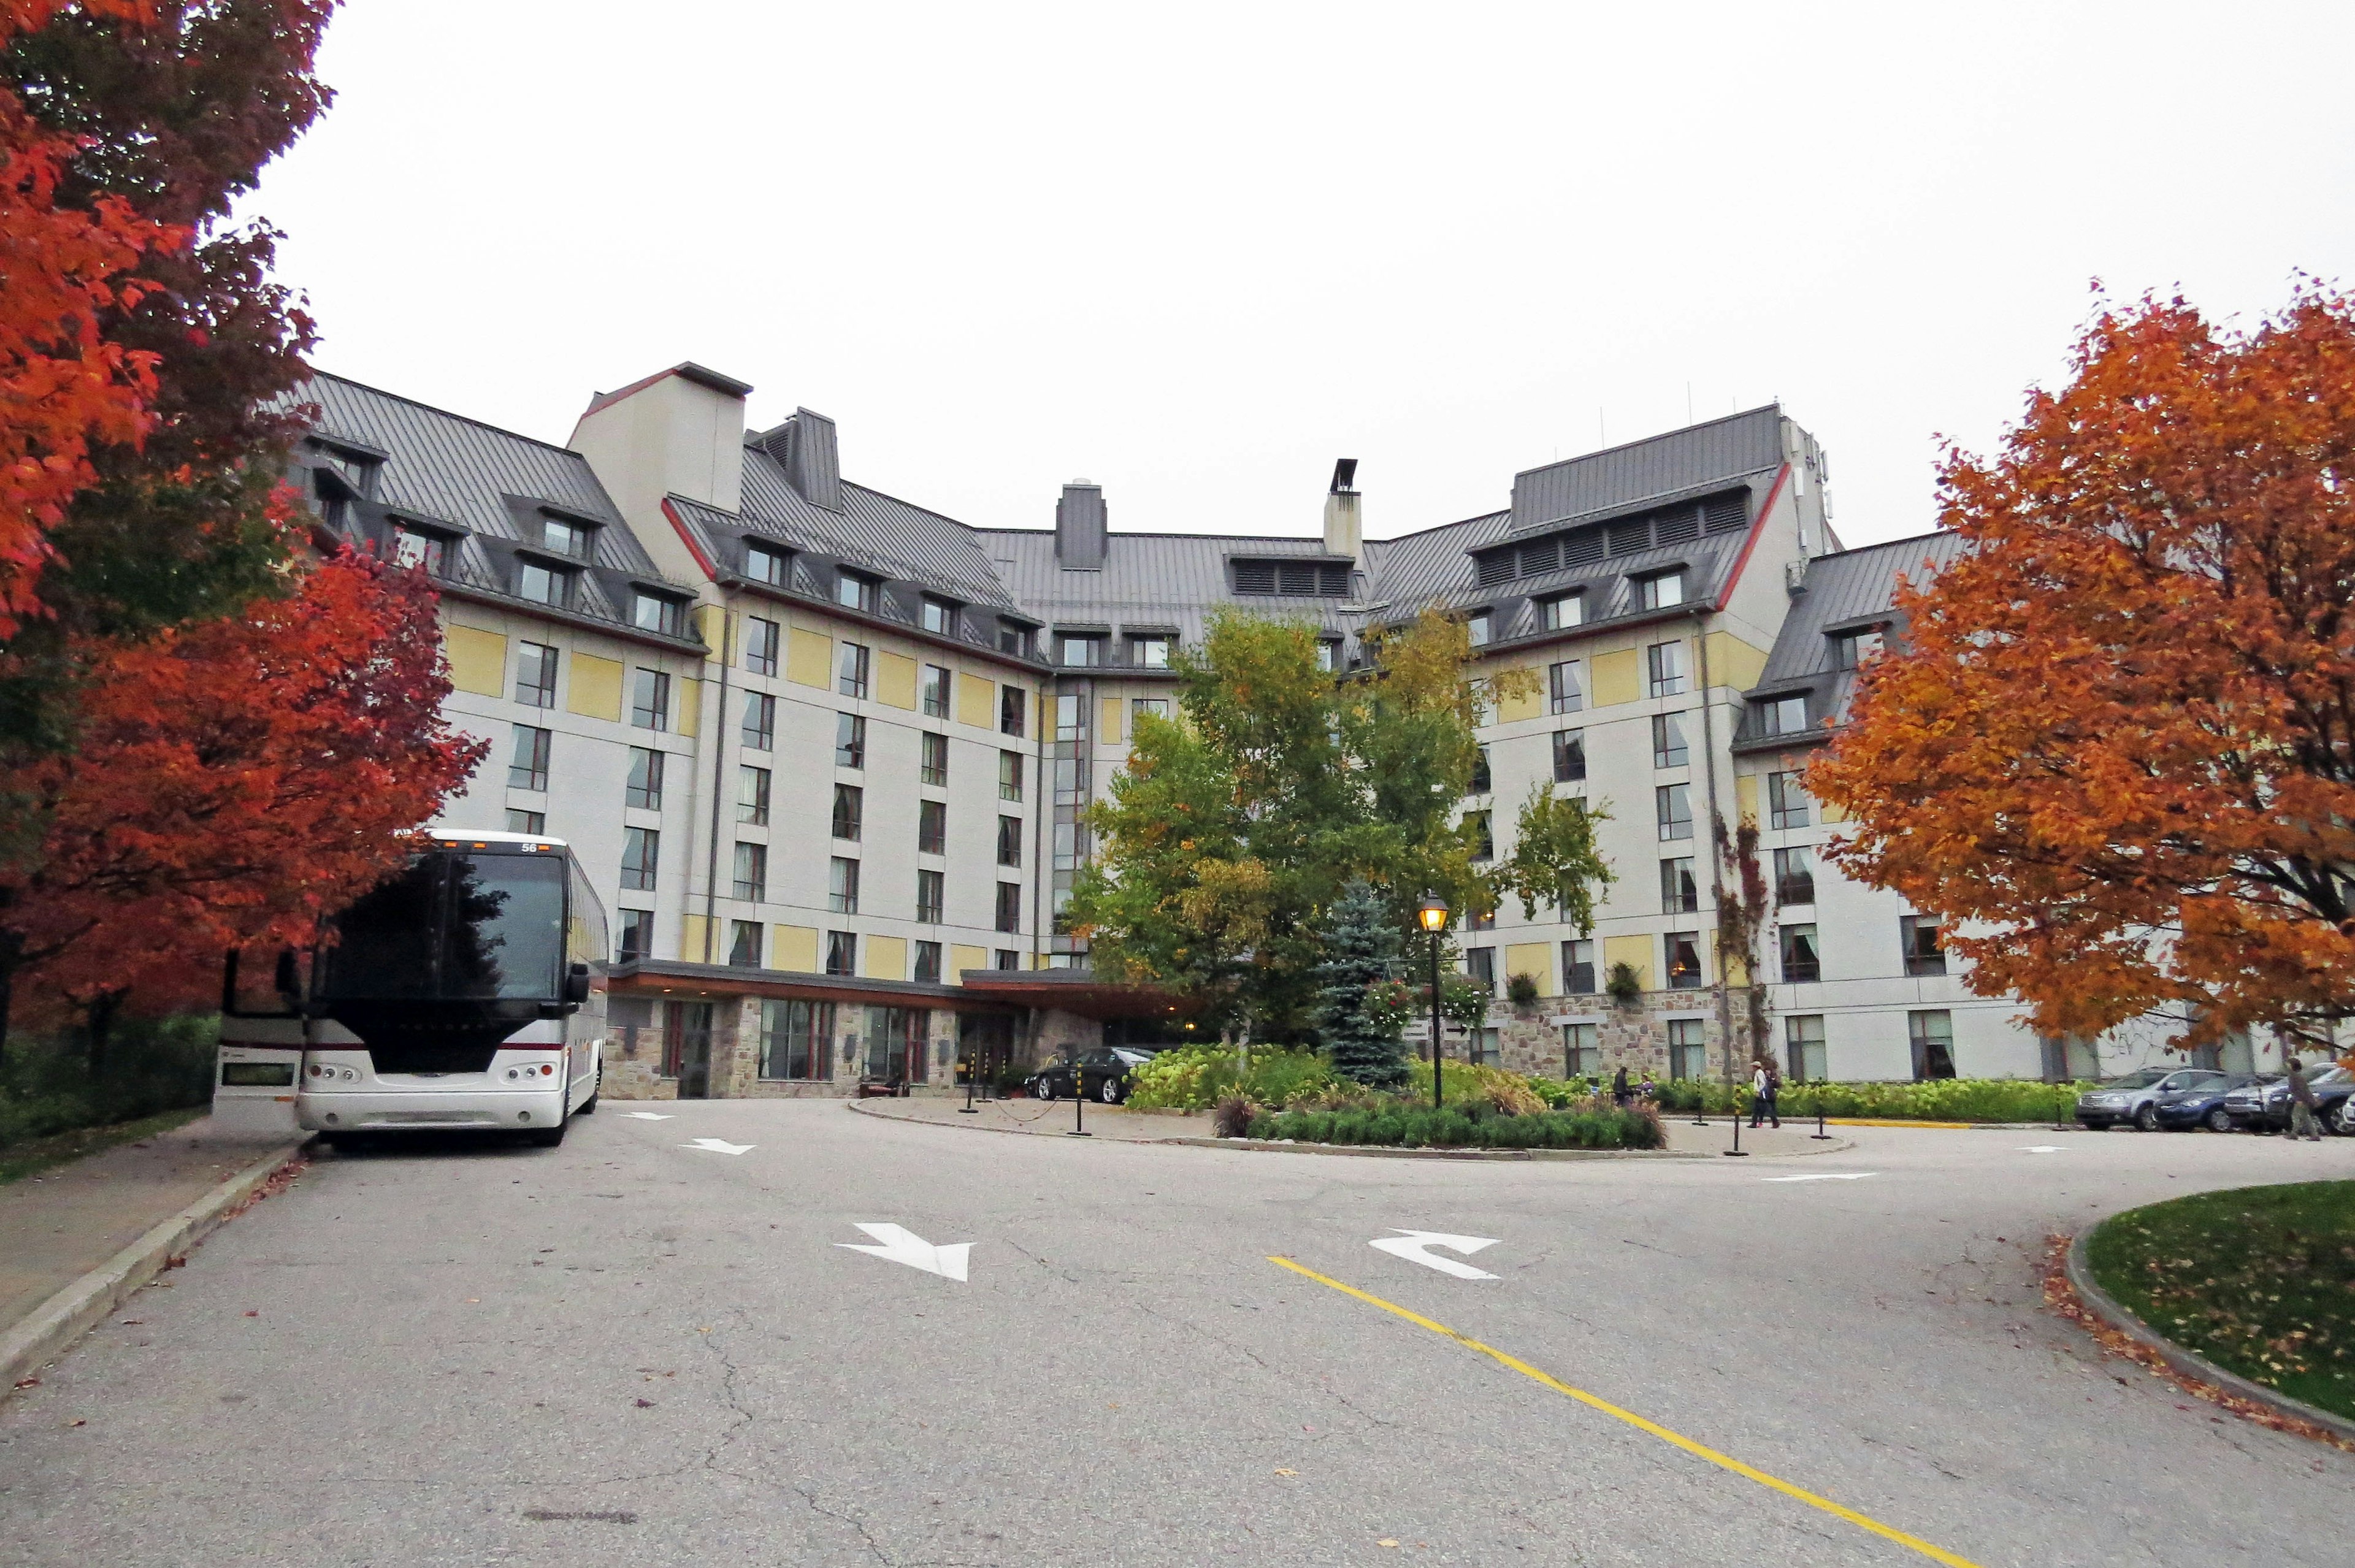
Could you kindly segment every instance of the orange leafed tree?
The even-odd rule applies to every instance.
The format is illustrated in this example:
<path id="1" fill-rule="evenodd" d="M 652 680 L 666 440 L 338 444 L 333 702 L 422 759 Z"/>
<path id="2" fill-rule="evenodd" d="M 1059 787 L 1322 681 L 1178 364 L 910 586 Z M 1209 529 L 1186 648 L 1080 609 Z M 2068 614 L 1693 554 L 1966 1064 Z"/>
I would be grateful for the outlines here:
<path id="1" fill-rule="evenodd" d="M 485 743 L 454 735 L 439 712 L 449 689 L 429 590 L 419 574 L 346 551 L 310 569 L 291 595 L 254 602 L 242 615 L 200 623 L 112 653 L 82 694 L 82 726 L 76 752 L 37 760 L 20 782 L 47 822 L 39 854 L 0 878 L 0 1005 L 12 979 L 54 1004 L 128 994 L 156 1007 L 204 997 L 230 945 L 308 941 L 319 918 L 350 901 L 399 861 L 407 830 L 431 817 L 482 757 Z"/>
<path id="2" fill-rule="evenodd" d="M 1855 835 L 1832 855 L 1846 871 L 1975 928 L 1949 944 L 1972 961 L 1975 991 L 2020 993 L 2045 1033 L 2090 1033 L 2151 1010 L 2184 1020 L 2187 1046 L 2261 1023 L 2314 1040 L 2355 1008 L 2355 299 L 2307 283 L 2279 315 L 2243 332 L 2220 329 L 2179 298 L 2100 314 L 2075 345 L 2068 386 L 2030 397 L 2023 420 L 1992 459 L 1950 453 L 1942 473 L 1943 517 L 1971 547 L 1928 581 L 1902 590 L 1903 642 L 1862 671 L 1850 722 L 1807 771 L 1809 789 L 1855 817 Z"/>

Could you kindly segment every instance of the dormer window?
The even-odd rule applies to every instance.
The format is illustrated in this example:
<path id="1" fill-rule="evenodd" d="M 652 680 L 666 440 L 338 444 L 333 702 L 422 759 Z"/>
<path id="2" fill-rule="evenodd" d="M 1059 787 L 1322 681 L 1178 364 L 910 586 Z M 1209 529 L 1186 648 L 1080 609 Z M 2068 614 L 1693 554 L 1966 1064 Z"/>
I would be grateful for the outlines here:
<path id="1" fill-rule="evenodd" d="M 587 560 L 591 556 L 594 530 L 587 526 L 551 517 L 543 521 L 542 547 L 551 552 L 579 560 Z"/>
<path id="2" fill-rule="evenodd" d="M 1541 599 L 1538 603 L 1540 624 L 1543 630 L 1553 631 L 1573 628 L 1582 624 L 1583 594 L 1570 593 Z"/>
<path id="3" fill-rule="evenodd" d="M 745 575 L 752 581 L 776 587 L 783 587 L 786 581 L 788 552 L 760 543 L 748 541 L 746 547 Z"/>
<path id="4" fill-rule="evenodd" d="M 638 590 L 634 595 L 632 623 L 637 628 L 672 636 L 684 636 L 686 605 L 679 600 Z"/>
<path id="5" fill-rule="evenodd" d="M 1829 638 L 1832 666 L 1834 669 L 1853 669 L 1881 651 L 1883 639 L 1881 628 L 1875 626 L 1853 629 L 1831 635 Z"/>
<path id="6" fill-rule="evenodd" d="M 1757 700 L 1753 706 L 1758 717 L 1760 732 L 1765 736 L 1800 734 L 1807 729 L 1806 699 L 1804 694 Z"/>
<path id="7" fill-rule="evenodd" d="M 1163 669 L 1168 667 L 1173 639 L 1166 635 L 1134 636 L 1131 641 L 1132 664 L 1138 668 Z"/>
<path id="8" fill-rule="evenodd" d="M 997 645 L 999 651 L 1018 656 L 1029 656 L 1031 650 L 1031 629 L 1018 623 L 1001 619 L 998 626 Z"/>
<path id="9" fill-rule="evenodd" d="M 1068 667 L 1092 667 L 1103 663 L 1103 652 L 1106 639 L 1100 635 L 1063 635 L 1059 637 L 1058 663 Z"/>
<path id="10" fill-rule="evenodd" d="M 845 607 L 869 613 L 875 613 L 877 583 L 872 580 L 844 569 L 837 571 L 837 602 Z"/>
<path id="11" fill-rule="evenodd" d="M 396 521 L 392 529 L 392 554 L 395 563 L 404 568 L 415 567 L 432 576 L 443 576 L 449 542 L 443 536 Z"/>
<path id="12" fill-rule="evenodd" d="M 313 470 L 313 490 L 322 518 L 329 528 L 341 531 L 348 526 L 349 502 L 357 491 L 333 468 L 320 468 Z"/>
<path id="13" fill-rule="evenodd" d="M 1469 645 L 1474 648 L 1485 647 L 1492 639 L 1492 617 L 1488 611 L 1483 610 L 1475 613 L 1466 618 L 1465 624 Z"/>
<path id="14" fill-rule="evenodd" d="M 517 563 L 517 594 L 527 601 L 561 608 L 570 603 L 573 573 L 525 559 Z"/>
<path id="15" fill-rule="evenodd" d="M 1651 575 L 1638 580 L 1636 585 L 1639 609 L 1648 611 L 1675 607 L 1686 602 L 1685 572 L 1681 570 Z"/>
<path id="16" fill-rule="evenodd" d="M 927 595 L 921 602 L 921 625 L 925 632 L 943 636 L 954 635 L 960 606 L 947 601 Z"/>
<path id="17" fill-rule="evenodd" d="M 1338 672 L 1341 645 L 1337 639 L 1320 639 L 1317 645 L 1317 669 L 1328 673 Z"/>

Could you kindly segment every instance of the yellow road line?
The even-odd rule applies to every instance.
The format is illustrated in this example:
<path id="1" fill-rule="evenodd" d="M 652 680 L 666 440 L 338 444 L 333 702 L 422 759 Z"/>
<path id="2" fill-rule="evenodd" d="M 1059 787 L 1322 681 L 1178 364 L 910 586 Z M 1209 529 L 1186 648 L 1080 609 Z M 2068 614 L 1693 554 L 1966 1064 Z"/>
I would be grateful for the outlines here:
<path id="1" fill-rule="evenodd" d="M 1979 1568 L 1969 1560 L 1762 1471 L 1561 1381 L 1528 1363 L 1404 1307 L 1316 1272 L 1283 1256 L 1269 1256 L 1268 1261 L 1451 1339 L 1562 1394 L 1729 1471 L 1833 1515 L 1865 1531 L 1908 1548 L 1950 1568 Z"/>
<path id="2" fill-rule="evenodd" d="M 1827 1117 L 1828 1124 L 1838 1125 L 1912 1128 L 1975 1129 L 1982 1124 L 1951 1121 L 1930 1121 L 1912 1119 L 1891 1118 Z"/>

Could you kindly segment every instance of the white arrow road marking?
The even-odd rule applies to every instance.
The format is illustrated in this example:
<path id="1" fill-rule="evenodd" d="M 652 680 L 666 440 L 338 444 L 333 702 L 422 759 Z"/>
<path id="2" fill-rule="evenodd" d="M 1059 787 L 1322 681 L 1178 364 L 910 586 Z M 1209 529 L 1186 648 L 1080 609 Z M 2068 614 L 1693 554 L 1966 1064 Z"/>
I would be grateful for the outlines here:
<path id="1" fill-rule="evenodd" d="M 1436 1246 L 1468 1254 L 1497 1243 L 1497 1239 L 1406 1230 L 1397 1236 L 1372 1240 L 1369 1244 L 1392 1255 L 1417 1263 L 1458 1278 L 1478 1280 L 1500 1277 L 1454 1259 L 1433 1255 L 1426 1249 Z"/>
<path id="2" fill-rule="evenodd" d="M 757 1146 L 750 1145 L 736 1145 L 715 1137 L 701 1137 L 681 1146 L 713 1152 L 740 1156 Z"/>
<path id="3" fill-rule="evenodd" d="M 2048 1154 L 2064 1152 L 2067 1146 L 2025 1146 L 2021 1151 L 2038 1154 Z"/>
<path id="4" fill-rule="evenodd" d="M 657 1120 L 673 1119 L 672 1115 L 637 1111 L 624 1114 L 634 1119 Z"/>
<path id="5" fill-rule="evenodd" d="M 1872 1172 L 1857 1173 L 1831 1173 L 1811 1174 L 1761 1179 L 1769 1182 L 1790 1183 L 1831 1180 L 1851 1180 L 1861 1179 L 1879 1174 Z"/>
<path id="6" fill-rule="evenodd" d="M 932 1244 L 898 1224 L 856 1222 L 856 1227 L 881 1244 L 836 1243 L 839 1247 L 865 1253 L 960 1282 L 967 1282 L 969 1253 L 974 1243 Z"/>

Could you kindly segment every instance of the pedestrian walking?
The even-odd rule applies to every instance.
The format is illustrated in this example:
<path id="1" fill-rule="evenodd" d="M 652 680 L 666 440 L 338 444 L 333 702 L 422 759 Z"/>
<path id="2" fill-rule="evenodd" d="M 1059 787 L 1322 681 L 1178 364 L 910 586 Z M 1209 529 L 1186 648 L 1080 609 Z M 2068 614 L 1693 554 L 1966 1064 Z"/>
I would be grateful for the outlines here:
<path id="1" fill-rule="evenodd" d="M 1765 1080 L 1764 1101 L 1773 1128 L 1779 1129 L 1779 1099 L 1780 1079 L 1779 1070 L 1770 1059 L 1764 1062 Z"/>
<path id="2" fill-rule="evenodd" d="M 1762 1060 L 1754 1060 L 1752 1084 L 1752 1115 L 1750 1125 L 1754 1130 L 1759 1128 L 1769 1107 L 1769 1076 L 1766 1063 Z"/>
<path id="3" fill-rule="evenodd" d="M 1630 1101 L 1630 1089 L 1627 1070 L 1623 1062 L 1614 1074 L 1612 1083 L 1612 1092 L 1615 1106 L 1625 1109 Z"/>
<path id="4" fill-rule="evenodd" d="M 2316 1113 L 2317 1098 L 2300 1061 L 2293 1056 L 2286 1062 L 2286 1073 L 2290 1100 L 2290 1118 L 2288 1136 L 2293 1141 L 2302 1137 L 2313 1141 L 2322 1141 Z"/>

